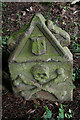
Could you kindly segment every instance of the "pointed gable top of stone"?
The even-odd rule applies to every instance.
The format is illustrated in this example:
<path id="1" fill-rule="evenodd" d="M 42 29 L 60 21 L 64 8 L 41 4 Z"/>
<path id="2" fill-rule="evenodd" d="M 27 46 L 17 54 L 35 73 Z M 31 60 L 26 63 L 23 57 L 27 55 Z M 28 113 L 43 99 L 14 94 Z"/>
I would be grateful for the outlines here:
<path id="1" fill-rule="evenodd" d="M 30 25 L 28 29 L 24 29 L 18 36 L 19 36 L 18 39 L 20 39 L 18 44 L 15 48 L 9 60 L 10 63 L 14 61 L 19 62 L 26 62 L 32 60 L 37 61 L 35 60 L 39 60 L 48 61 L 49 59 L 52 60 L 63 61 L 63 57 L 64 59 L 64 60 L 68 61 L 72 61 L 72 55 L 68 49 L 67 46 L 70 42 L 70 39 L 69 34 L 60 28 L 56 26 L 54 26 L 50 20 L 46 21 L 44 17 L 40 14 L 36 14 L 32 19 L 30 23 Z M 17 42 L 15 41 L 13 36 L 10 37 L 13 37 L 9 39 L 8 42 L 8 44 L 11 39 L 12 39 L 12 42 L 13 40 L 15 44 Z M 16 37 L 15 38 L 16 40 Z"/>

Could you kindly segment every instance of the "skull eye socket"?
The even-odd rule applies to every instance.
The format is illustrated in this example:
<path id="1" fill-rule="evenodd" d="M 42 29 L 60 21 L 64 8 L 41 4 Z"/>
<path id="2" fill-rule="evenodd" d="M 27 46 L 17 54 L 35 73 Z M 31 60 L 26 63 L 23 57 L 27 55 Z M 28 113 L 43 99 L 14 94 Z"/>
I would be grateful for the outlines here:
<path id="1" fill-rule="evenodd" d="M 39 76 L 42 74 L 38 73 L 36 74 Z"/>
<path id="2" fill-rule="evenodd" d="M 41 77 L 39 78 L 44 79 L 45 76 L 46 78 L 46 73 L 40 74 L 41 73 L 37 73 L 38 77 Z"/>
<path id="3" fill-rule="evenodd" d="M 41 77 L 41 79 L 44 79 L 44 77 Z"/>
<path id="4" fill-rule="evenodd" d="M 45 65 L 34 65 L 32 68 L 32 74 L 35 80 L 37 80 L 41 83 L 43 83 L 47 81 L 49 77 L 49 68 Z M 41 42 L 40 41 L 40 43 L 41 43 Z"/>
<path id="5" fill-rule="evenodd" d="M 46 76 L 46 73 L 43 73 L 44 76 Z"/>
<path id="6" fill-rule="evenodd" d="M 42 41 L 41 44 L 42 45 L 44 45 Z"/>

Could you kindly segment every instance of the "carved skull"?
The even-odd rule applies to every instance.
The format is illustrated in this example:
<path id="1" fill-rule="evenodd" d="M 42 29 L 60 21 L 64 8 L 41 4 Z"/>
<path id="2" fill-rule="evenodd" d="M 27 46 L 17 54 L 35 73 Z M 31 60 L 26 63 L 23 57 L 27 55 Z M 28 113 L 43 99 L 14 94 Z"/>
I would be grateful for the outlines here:
<path id="1" fill-rule="evenodd" d="M 36 66 L 32 67 L 32 72 L 33 76 L 35 79 L 36 80 L 41 83 L 47 82 L 46 81 L 49 77 L 49 68 L 45 65 L 34 65 Z"/>

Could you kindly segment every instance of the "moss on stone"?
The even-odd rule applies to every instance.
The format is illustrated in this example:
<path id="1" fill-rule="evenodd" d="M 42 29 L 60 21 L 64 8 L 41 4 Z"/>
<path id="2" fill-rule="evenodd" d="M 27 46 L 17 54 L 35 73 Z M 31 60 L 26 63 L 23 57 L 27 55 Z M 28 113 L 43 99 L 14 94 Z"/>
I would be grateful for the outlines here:
<path id="1" fill-rule="evenodd" d="M 30 99 L 32 96 L 33 95 L 42 90 L 47 92 L 54 96 L 56 96 L 57 100 L 68 100 L 72 99 L 72 88 L 73 90 L 72 83 L 72 59 L 73 61 L 72 55 L 68 48 L 61 45 L 59 41 L 59 35 L 57 36 L 58 32 L 55 36 L 51 30 L 46 25 L 46 21 L 42 15 L 40 14 L 36 14 L 30 23 L 29 27 L 27 26 L 26 26 L 17 32 L 13 33 L 13 35 L 9 38 L 8 42 L 8 46 L 11 47 L 13 46 L 14 50 L 10 57 L 9 62 L 9 67 L 12 81 L 13 85 L 14 83 L 13 88 L 16 93 L 20 91 L 21 91 L 21 96 L 22 96 L 26 99 Z M 58 30 L 56 26 L 56 28 L 60 33 L 58 34 L 62 34 L 60 27 Z M 17 46 L 16 44 L 17 42 L 18 44 Z M 14 86 L 15 84 L 15 88 Z"/>

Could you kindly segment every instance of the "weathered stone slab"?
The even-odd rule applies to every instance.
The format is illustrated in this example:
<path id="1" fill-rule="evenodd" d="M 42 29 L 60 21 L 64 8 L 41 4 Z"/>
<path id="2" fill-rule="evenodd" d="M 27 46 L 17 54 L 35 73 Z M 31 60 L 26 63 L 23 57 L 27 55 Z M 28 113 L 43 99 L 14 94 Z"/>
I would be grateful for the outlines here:
<path id="1" fill-rule="evenodd" d="M 46 21 L 42 15 L 40 14 L 36 14 L 33 18 L 28 27 L 26 26 L 20 30 L 16 33 L 13 33 L 11 37 L 9 38 L 8 43 L 7 43 L 10 49 L 13 48 L 15 48 L 14 49 L 10 56 L 9 61 L 9 68 L 11 76 L 11 79 L 13 90 L 15 94 L 15 95 L 19 95 L 23 97 L 27 100 L 33 98 L 42 98 L 47 99 L 53 101 L 65 101 L 70 100 L 70 102 L 73 98 L 73 86 L 72 79 L 73 61 L 73 57 L 70 51 L 67 46 L 70 44 L 70 37 L 68 33 L 60 28 L 54 25 L 53 25 L 52 21 L 48 20 Z"/>

